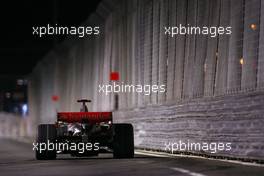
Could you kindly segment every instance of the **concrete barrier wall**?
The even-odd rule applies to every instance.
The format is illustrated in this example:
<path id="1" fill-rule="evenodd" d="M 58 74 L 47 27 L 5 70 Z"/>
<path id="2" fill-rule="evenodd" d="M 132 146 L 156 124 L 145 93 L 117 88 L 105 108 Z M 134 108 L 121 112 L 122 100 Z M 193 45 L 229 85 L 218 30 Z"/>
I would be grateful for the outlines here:
<path id="1" fill-rule="evenodd" d="M 7 138 L 17 139 L 30 137 L 34 136 L 33 132 L 36 130 L 31 128 L 34 126 L 30 123 L 30 122 L 29 118 L 26 117 L 22 118 L 22 117 L 7 113 L 0 113 L 0 137 Z"/>
<path id="2" fill-rule="evenodd" d="M 220 153 L 220 155 L 262 159 L 264 150 L 263 131 L 263 82 L 263 46 L 264 2 L 259 0 L 219 0 L 215 1 L 205 0 L 152 0 L 140 0 L 118 1 L 105 0 L 99 6 L 97 10 L 83 25 L 89 25 L 100 26 L 100 35 L 81 38 L 70 37 L 64 42 L 52 50 L 37 66 L 30 77 L 29 87 L 30 119 L 35 126 L 40 123 L 54 123 L 57 111 L 79 111 L 79 106 L 75 101 L 80 98 L 88 98 L 93 101 L 90 106 L 91 111 L 112 111 L 117 103 L 114 94 L 107 96 L 99 92 L 98 84 L 114 84 L 109 79 L 110 72 L 115 71 L 120 73 L 119 83 L 132 84 L 151 84 L 165 84 L 167 92 L 163 93 L 154 93 L 147 95 L 136 93 L 118 93 L 118 109 L 115 113 L 114 120 L 121 122 L 131 122 L 135 125 L 136 147 L 163 150 L 165 140 L 181 140 L 228 141 L 232 143 L 233 150 L 228 153 Z M 198 35 L 183 35 L 172 38 L 164 34 L 164 26 L 175 26 L 180 24 L 198 26 L 232 26 L 232 35 L 221 35 L 214 38 Z M 50 98 L 54 95 L 59 96 L 59 101 L 55 102 Z"/>
<path id="3" fill-rule="evenodd" d="M 154 106 L 130 110 L 118 111 L 114 113 L 114 117 L 115 122 L 125 122 L 132 123 L 134 127 L 136 146 L 143 149 L 151 149 L 169 152 L 169 154 L 173 152 L 166 147 L 166 145 L 176 143 L 174 147 L 181 142 L 187 145 L 193 143 L 205 143 L 209 144 L 214 143 L 231 143 L 231 150 L 212 153 L 212 150 L 206 151 L 192 150 L 188 151 L 189 153 L 228 157 L 237 158 L 235 157 L 243 158 L 263 160 L 264 156 L 264 127 L 263 129 L 264 120 L 263 116 L 264 110 L 264 93 L 251 93 L 246 95 L 242 94 L 236 95 L 231 95 L 227 97 L 222 97 L 202 99 L 197 99 L 189 102 L 177 104 L 171 104 L 158 106 Z M 172 153 L 179 153 L 176 150 Z"/>

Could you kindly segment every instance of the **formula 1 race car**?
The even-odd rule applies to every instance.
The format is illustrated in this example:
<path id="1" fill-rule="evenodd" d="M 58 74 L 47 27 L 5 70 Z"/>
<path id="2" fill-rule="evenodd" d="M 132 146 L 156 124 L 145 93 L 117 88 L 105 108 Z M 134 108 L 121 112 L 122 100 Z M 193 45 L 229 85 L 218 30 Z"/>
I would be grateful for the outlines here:
<path id="1" fill-rule="evenodd" d="M 86 103 L 91 102 L 90 100 L 82 99 L 77 101 L 78 102 L 82 103 L 81 112 L 57 112 L 57 122 L 54 124 L 40 124 L 38 127 L 38 131 L 36 143 L 39 145 L 36 151 L 36 159 L 41 160 L 49 160 L 56 159 L 57 154 L 70 154 L 77 157 L 88 156 L 96 156 L 100 153 L 105 153 L 112 152 L 114 158 L 134 158 L 134 144 L 133 125 L 125 123 L 115 124 L 112 123 L 112 112 L 89 112 Z"/>

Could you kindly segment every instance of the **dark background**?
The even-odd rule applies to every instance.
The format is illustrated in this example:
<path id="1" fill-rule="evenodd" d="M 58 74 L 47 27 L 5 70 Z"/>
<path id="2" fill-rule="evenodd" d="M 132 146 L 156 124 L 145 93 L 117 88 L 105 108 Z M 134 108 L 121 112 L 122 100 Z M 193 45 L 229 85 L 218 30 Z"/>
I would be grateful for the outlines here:
<path id="1" fill-rule="evenodd" d="M 22 1 L 7 1 L 1 2 L 0 9 L 0 14 L 1 18 L 0 25 L 0 91 L 0 111 L 3 111 L 12 113 L 21 114 L 23 106 L 27 106 L 28 96 L 27 90 L 28 88 L 28 77 L 36 65 L 45 55 L 53 47 L 61 42 L 65 39 L 65 36 L 45 36 L 40 38 L 36 35 L 32 35 L 33 31 L 32 27 L 52 25 L 56 24 L 59 26 L 78 26 L 87 19 L 89 15 L 95 11 L 101 0 L 79 0 L 75 1 L 55 0 L 36 1 L 30 0 L 24 0 Z"/>
<path id="2" fill-rule="evenodd" d="M 26 75 L 30 73 L 36 64 L 54 45 L 54 36 L 45 36 L 41 38 L 32 34 L 33 30 L 32 29 L 33 26 L 47 26 L 47 24 L 56 24 L 64 26 L 77 26 L 88 18 L 89 15 L 96 10 L 100 0 L 76 0 L 78 1 L 49 0 L 41 1 L 25 0 L 23 1 L 8 1 L 2 2 L 0 6 L 1 26 L 0 37 L 1 41 L 0 48 L 0 75 L 5 77 Z M 63 37 L 57 38 L 56 42 L 62 42 Z"/>

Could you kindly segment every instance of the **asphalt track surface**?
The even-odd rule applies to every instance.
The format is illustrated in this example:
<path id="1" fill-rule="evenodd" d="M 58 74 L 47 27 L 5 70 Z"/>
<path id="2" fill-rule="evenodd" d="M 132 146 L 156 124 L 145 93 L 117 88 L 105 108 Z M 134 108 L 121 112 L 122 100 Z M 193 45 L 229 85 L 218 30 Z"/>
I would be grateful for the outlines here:
<path id="1" fill-rule="evenodd" d="M 25 176 L 40 175 L 62 176 L 73 175 L 80 175 L 111 176 L 118 175 L 135 176 L 137 175 L 142 176 L 149 175 L 154 176 L 158 175 L 167 176 L 231 176 L 257 176 L 264 175 L 264 167 L 256 166 L 249 166 L 233 163 L 198 158 L 178 157 L 171 158 L 167 157 L 160 157 L 141 155 L 136 155 L 134 159 L 112 159 L 112 154 L 103 154 L 98 157 L 84 158 L 73 158 L 67 155 L 59 155 L 57 160 L 47 161 L 48 160 L 42 161 L 35 160 L 33 151 L 32 150 L 33 145 L 28 143 L 19 142 L 12 140 L 0 139 L 0 176 L 16 176 L 21 175 Z"/>

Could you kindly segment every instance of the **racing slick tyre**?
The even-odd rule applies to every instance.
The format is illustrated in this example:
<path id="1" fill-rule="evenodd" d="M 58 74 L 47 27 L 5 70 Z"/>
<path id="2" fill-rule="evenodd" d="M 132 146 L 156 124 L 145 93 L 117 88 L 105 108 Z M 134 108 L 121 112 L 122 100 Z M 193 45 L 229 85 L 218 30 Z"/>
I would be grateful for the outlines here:
<path id="1" fill-rule="evenodd" d="M 51 160 L 56 159 L 56 151 L 55 146 L 57 133 L 55 125 L 51 124 L 40 124 L 38 127 L 38 134 L 37 138 L 38 148 L 36 151 L 36 159 L 39 160 Z M 42 148 L 41 152 L 40 149 L 40 148 Z M 41 147 L 42 145 L 43 147 L 43 148 Z M 45 149 L 44 147 L 45 145 Z"/>
<path id="2" fill-rule="evenodd" d="M 133 158 L 134 156 L 134 141 L 133 128 L 132 124 L 114 124 L 113 129 L 114 129 L 113 144 L 113 157 L 116 158 Z"/>

